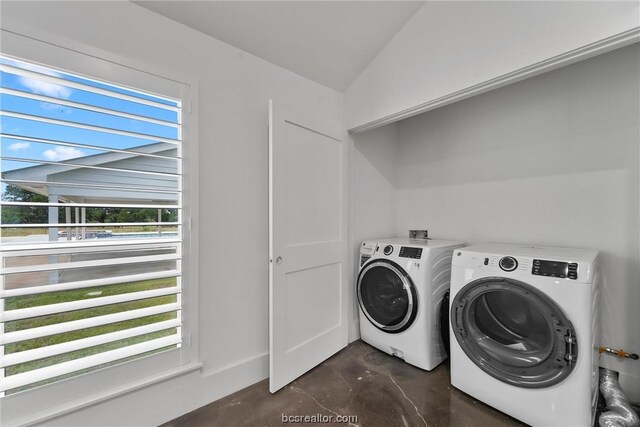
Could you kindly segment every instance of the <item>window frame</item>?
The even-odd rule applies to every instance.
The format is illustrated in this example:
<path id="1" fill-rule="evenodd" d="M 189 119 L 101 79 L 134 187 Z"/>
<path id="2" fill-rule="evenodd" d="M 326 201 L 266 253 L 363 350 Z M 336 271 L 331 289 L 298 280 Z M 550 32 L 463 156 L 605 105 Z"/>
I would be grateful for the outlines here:
<path id="1" fill-rule="evenodd" d="M 149 385 L 202 368 L 198 350 L 198 240 L 198 166 L 197 101 L 198 88 L 196 80 L 183 75 L 175 76 L 163 69 L 146 64 L 134 64 L 127 59 L 86 46 L 71 46 L 63 40 L 47 37 L 47 42 L 1 29 L 2 45 L 0 51 L 3 55 L 126 87 L 181 100 L 182 106 L 182 162 L 178 164 L 182 171 L 182 292 L 181 301 L 182 307 L 181 346 L 177 348 L 78 375 L 0 398 L 0 424 L 21 424 L 41 422 Z"/>

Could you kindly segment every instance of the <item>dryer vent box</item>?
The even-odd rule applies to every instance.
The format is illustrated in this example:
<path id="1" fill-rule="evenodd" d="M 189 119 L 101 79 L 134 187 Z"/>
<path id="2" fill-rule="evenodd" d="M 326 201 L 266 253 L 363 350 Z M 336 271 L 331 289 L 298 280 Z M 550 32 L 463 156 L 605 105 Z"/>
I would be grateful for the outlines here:
<path id="1" fill-rule="evenodd" d="M 409 230 L 409 238 L 412 239 L 428 239 L 428 230 L 424 229 L 426 230 Z"/>

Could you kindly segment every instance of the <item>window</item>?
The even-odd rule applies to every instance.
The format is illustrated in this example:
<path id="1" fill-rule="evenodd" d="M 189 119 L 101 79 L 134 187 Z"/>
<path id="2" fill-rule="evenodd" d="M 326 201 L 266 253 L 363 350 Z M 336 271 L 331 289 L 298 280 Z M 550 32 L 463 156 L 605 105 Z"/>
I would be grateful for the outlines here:
<path id="1" fill-rule="evenodd" d="M 181 100 L 1 56 L 0 61 L 0 293 L 0 392 L 7 395 L 137 358 L 182 348 L 183 234 L 183 157 Z"/>

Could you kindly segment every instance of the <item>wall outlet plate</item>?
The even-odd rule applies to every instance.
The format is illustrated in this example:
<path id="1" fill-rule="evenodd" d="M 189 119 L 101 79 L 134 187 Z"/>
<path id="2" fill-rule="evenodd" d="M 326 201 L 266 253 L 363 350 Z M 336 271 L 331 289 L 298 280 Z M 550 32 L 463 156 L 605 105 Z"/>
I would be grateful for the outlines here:
<path id="1" fill-rule="evenodd" d="M 428 230 L 424 229 L 426 230 L 409 230 L 409 238 L 414 239 L 428 239 Z"/>

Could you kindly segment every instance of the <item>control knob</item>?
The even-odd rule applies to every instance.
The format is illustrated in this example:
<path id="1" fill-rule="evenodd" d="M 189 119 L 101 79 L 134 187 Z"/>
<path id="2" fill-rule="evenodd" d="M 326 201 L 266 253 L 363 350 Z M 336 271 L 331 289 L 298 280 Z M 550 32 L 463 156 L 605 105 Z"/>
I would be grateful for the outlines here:
<path id="1" fill-rule="evenodd" d="M 499 266 L 502 270 L 510 272 L 516 269 L 518 265 L 518 263 L 516 259 L 510 256 L 506 256 L 502 258 L 501 258 L 499 262 Z"/>

